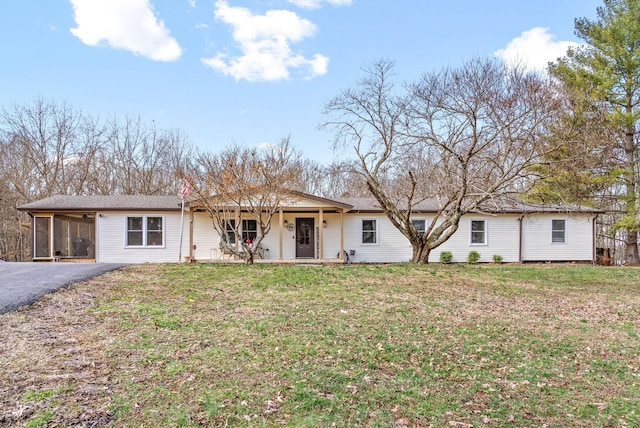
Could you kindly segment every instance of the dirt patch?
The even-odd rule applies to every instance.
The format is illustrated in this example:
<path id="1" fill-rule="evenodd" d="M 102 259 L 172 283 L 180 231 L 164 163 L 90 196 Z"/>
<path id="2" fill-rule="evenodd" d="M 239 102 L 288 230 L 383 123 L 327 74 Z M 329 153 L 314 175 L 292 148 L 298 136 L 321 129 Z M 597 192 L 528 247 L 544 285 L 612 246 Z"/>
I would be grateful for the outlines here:
<path id="1" fill-rule="evenodd" d="M 16 426 L 34 418 L 49 426 L 103 426 L 112 419 L 109 409 L 111 392 L 109 384 L 110 370 L 103 345 L 95 335 L 96 319 L 89 310 L 94 299 L 91 288 L 108 286 L 115 273 L 93 281 L 90 288 L 85 282 L 46 296 L 38 302 L 16 312 L 0 315 L 0 426 Z"/>

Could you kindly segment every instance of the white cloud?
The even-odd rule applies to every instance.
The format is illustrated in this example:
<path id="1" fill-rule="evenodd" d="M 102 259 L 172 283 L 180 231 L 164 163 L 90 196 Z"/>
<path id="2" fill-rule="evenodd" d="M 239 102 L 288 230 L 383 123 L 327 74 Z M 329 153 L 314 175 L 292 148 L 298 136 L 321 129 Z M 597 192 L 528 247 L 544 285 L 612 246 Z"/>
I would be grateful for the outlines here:
<path id="1" fill-rule="evenodd" d="M 310 58 L 294 53 L 289 45 L 293 42 L 298 42 L 315 34 L 316 28 L 313 23 L 288 10 L 269 10 L 263 15 L 255 15 L 247 8 L 229 6 L 226 0 L 219 0 L 215 3 L 216 9 L 214 17 L 233 27 L 233 37 L 242 51 L 242 55 L 229 57 L 221 52 L 212 58 L 202 58 L 203 63 L 225 74 L 232 76 L 237 80 L 258 81 L 275 81 L 289 78 L 290 69 L 305 69 L 307 79 L 326 74 L 329 59 L 323 55 L 317 54 Z"/>
<path id="2" fill-rule="evenodd" d="M 527 69 L 533 71 L 541 71 L 546 70 L 548 63 L 554 61 L 560 57 L 565 56 L 569 47 L 577 47 L 578 43 L 567 41 L 554 41 L 554 35 L 549 33 L 549 28 L 536 27 L 524 32 L 520 36 L 515 38 L 508 44 L 506 48 L 498 50 L 494 54 L 508 63 L 520 63 Z"/>
<path id="3" fill-rule="evenodd" d="M 71 33 L 89 46 L 106 45 L 119 49 L 123 49 L 148 58 L 159 61 L 175 61 L 182 55 L 182 50 L 178 43 L 170 34 L 163 21 L 157 19 L 148 0 L 70 0 L 73 7 L 77 27 L 70 29 Z"/>
<path id="4" fill-rule="evenodd" d="M 322 4 L 326 2 L 334 6 L 349 6 L 352 4 L 352 0 L 287 0 L 291 3 L 299 7 L 303 8 L 312 9 L 316 9 L 322 7 Z"/>

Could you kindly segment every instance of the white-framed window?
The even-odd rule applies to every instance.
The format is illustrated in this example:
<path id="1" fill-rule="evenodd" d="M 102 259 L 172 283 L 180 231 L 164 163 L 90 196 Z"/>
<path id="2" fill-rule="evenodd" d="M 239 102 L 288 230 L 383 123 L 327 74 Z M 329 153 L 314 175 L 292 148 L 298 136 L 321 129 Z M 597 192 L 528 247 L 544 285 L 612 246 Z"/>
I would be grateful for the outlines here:
<path id="1" fill-rule="evenodd" d="M 225 235 L 221 238 L 232 245 L 236 243 L 235 228 L 235 220 L 231 219 L 232 220 L 226 220 L 224 221 L 225 227 L 225 231 L 226 231 Z"/>
<path id="2" fill-rule="evenodd" d="M 242 219 L 242 238 L 244 242 L 250 241 L 252 242 L 256 239 L 257 235 L 257 221 L 250 219 Z"/>
<path id="3" fill-rule="evenodd" d="M 411 222 L 416 229 L 420 234 L 424 234 L 426 230 L 426 223 L 425 219 L 411 219 Z"/>
<path id="4" fill-rule="evenodd" d="M 485 245 L 487 242 L 486 220 L 471 220 L 471 230 L 470 243 L 473 245 Z"/>
<path id="5" fill-rule="evenodd" d="M 164 247 L 164 216 L 142 215 L 140 216 L 126 216 L 126 247 Z"/>
<path id="6" fill-rule="evenodd" d="M 377 233 L 377 219 L 362 219 L 362 237 L 361 244 L 378 244 Z"/>
<path id="7" fill-rule="evenodd" d="M 566 220 L 562 219 L 552 219 L 552 226 L 551 239 L 552 243 L 566 243 Z"/>

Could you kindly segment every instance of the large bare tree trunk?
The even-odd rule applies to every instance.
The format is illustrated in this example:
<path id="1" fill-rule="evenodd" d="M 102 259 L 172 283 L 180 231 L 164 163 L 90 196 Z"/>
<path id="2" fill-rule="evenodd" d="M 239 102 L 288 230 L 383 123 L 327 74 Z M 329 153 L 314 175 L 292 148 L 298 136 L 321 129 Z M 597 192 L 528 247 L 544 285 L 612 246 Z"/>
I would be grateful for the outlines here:
<path id="1" fill-rule="evenodd" d="M 345 90 L 326 105 L 324 111 L 331 118 L 322 125 L 336 130 L 336 147 L 354 147 L 358 162 L 358 171 L 365 180 L 367 187 L 393 226 L 407 238 L 413 247 L 413 263 L 428 263 L 429 252 L 441 245 L 454 234 L 463 215 L 488 207 L 498 208 L 503 200 L 516 193 L 525 193 L 533 180 L 532 168 L 538 164 L 541 157 L 555 151 L 555 143 L 548 138 L 550 127 L 556 123 L 562 106 L 552 82 L 495 60 L 478 58 L 462 66 L 424 75 L 416 82 L 404 85 L 404 90 L 397 89 L 392 62 L 381 60 L 364 70 L 365 74 L 355 88 Z M 435 213 L 424 219 L 423 231 L 414 225 L 425 217 L 423 204 Z"/>
<path id="2" fill-rule="evenodd" d="M 626 183 L 626 205 L 625 209 L 628 217 L 636 220 L 637 214 L 636 176 L 635 171 L 636 167 L 635 156 L 636 150 L 634 139 L 635 131 L 633 125 L 627 132 L 625 142 L 626 168 L 625 179 Z M 629 264 L 636 264 L 640 263 L 640 256 L 638 250 L 638 232 L 633 229 L 628 229 L 625 241 L 625 261 Z M 630 106 L 626 109 L 630 112 Z"/>
<path id="3" fill-rule="evenodd" d="M 418 263 L 429 264 L 429 259 L 430 253 L 432 249 L 425 245 L 421 246 L 417 246 L 413 245 L 413 255 L 412 260 L 414 263 Z"/>

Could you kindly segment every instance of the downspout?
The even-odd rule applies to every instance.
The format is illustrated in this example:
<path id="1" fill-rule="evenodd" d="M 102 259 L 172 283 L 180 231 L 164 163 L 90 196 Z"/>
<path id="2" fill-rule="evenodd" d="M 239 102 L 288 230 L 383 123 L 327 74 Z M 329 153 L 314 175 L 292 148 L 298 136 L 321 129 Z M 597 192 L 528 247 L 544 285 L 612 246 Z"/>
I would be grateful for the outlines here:
<path id="1" fill-rule="evenodd" d="M 596 220 L 598 217 L 597 215 L 593 217 L 592 222 L 592 262 L 594 265 L 597 264 L 597 260 L 596 239 Z"/>
<path id="2" fill-rule="evenodd" d="M 194 261 L 195 253 L 195 247 L 193 241 L 194 216 L 194 211 L 193 211 L 190 206 L 190 212 L 189 233 L 189 252 L 190 260 Z"/>
<path id="3" fill-rule="evenodd" d="M 102 217 L 102 214 L 96 211 L 94 214 L 94 258 L 96 263 L 100 263 L 99 248 L 99 234 L 98 234 L 100 218 Z"/>
<path id="4" fill-rule="evenodd" d="M 343 262 L 345 261 L 344 256 L 344 207 L 340 212 L 340 244 L 339 261 Z"/>
<path id="5" fill-rule="evenodd" d="M 319 208 L 319 231 L 318 235 L 319 241 L 319 250 L 318 259 L 322 260 L 324 257 L 324 239 L 323 228 L 324 216 L 324 212 L 323 208 Z"/>
<path id="6" fill-rule="evenodd" d="M 523 263 L 522 248 L 523 228 L 522 223 L 525 216 L 525 214 L 522 214 L 518 220 L 519 229 L 518 250 L 518 259 L 519 263 Z"/>
<path id="7" fill-rule="evenodd" d="M 283 237 L 284 233 L 283 216 L 283 209 L 279 209 L 279 215 L 278 219 L 279 223 L 279 260 L 282 261 L 283 259 Z"/>

